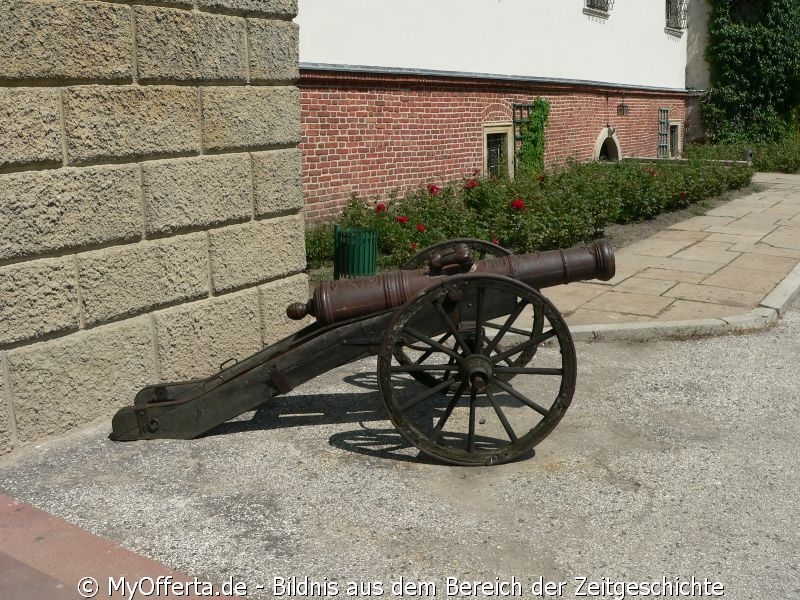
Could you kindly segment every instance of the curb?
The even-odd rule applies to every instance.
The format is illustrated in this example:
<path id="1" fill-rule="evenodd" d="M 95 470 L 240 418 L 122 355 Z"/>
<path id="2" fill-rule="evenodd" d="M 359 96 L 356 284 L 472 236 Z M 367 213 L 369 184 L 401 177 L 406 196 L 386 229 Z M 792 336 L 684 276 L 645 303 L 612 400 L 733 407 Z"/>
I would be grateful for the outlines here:
<path id="1" fill-rule="evenodd" d="M 787 275 L 776 288 L 765 297 L 760 304 L 761 307 L 769 308 L 777 311 L 778 315 L 782 316 L 800 294 L 800 264 L 798 264 Z"/>
<path id="2" fill-rule="evenodd" d="M 800 293 L 800 264 L 798 264 L 786 276 L 761 302 L 758 306 L 743 314 L 724 318 L 655 322 L 594 325 L 579 325 L 570 328 L 574 342 L 630 341 L 642 342 L 657 339 L 681 339 L 760 331 L 772 326 L 782 317 Z"/>
<path id="3" fill-rule="evenodd" d="M 723 319 L 706 319 L 644 323 L 631 323 L 615 325 L 584 325 L 570 328 L 574 342 L 633 341 L 640 342 L 658 339 L 681 339 L 758 331 L 768 328 L 778 320 L 778 312 L 772 309 L 758 307 L 747 313 Z"/>

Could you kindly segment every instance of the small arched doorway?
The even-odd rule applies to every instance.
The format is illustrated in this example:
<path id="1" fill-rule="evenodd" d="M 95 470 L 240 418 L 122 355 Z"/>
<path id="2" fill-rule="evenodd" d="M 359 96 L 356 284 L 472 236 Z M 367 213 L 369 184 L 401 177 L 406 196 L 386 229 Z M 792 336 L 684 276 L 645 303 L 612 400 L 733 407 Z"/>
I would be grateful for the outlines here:
<path id="1" fill-rule="evenodd" d="M 612 138 L 606 138 L 602 145 L 598 158 L 599 160 L 612 161 L 618 161 L 619 157 L 617 147 L 613 142 Z"/>
<path id="2" fill-rule="evenodd" d="M 605 127 L 599 134 L 595 143 L 593 154 L 593 159 L 598 160 L 613 161 L 615 162 L 620 160 L 622 153 L 618 138 L 613 128 Z"/>

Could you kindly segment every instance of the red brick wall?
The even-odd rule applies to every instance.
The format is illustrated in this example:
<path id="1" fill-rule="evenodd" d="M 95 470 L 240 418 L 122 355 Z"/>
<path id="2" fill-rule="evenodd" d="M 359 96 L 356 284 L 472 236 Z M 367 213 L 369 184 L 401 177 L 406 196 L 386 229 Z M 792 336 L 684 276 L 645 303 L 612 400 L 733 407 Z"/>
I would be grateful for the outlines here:
<path id="1" fill-rule="evenodd" d="M 669 107 L 671 120 L 684 121 L 686 95 L 679 93 L 625 90 L 624 101 L 631 108 L 628 116 L 617 116 L 616 108 L 623 98 L 622 90 L 582 86 L 442 78 L 303 71 L 301 77 L 302 166 L 306 221 L 329 218 L 339 213 L 353 192 L 363 197 L 384 197 L 392 191 L 461 178 L 483 167 L 483 124 L 512 122 L 512 104 L 530 103 L 539 95 L 552 103 L 546 135 L 545 161 L 550 166 L 571 157 L 581 160 L 591 159 L 597 137 L 608 121 L 615 127 L 623 156 L 657 156 L 658 108 Z"/>

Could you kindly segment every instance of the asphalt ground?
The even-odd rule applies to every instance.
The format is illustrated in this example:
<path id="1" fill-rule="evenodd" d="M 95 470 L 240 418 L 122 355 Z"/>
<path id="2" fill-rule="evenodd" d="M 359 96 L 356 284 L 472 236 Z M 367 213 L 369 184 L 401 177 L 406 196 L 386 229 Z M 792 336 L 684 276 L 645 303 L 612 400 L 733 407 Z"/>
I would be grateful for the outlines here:
<path id="1" fill-rule="evenodd" d="M 435 586 L 435 597 L 502 597 L 506 591 L 524 597 L 599 598 L 679 597 L 631 592 L 620 585 L 641 581 L 676 584 L 707 578 L 706 591 L 723 589 L 725 599 L 786 600 L 800 597 L 800 508 L 798 475 L 800 424 L 800 313 L 797 301 L 775 327 L 756 333 L 686 341 L 578 343 L 578 386 L 572 406 L 555 431 L 538 446 L 534 457 L 495 467 L 454 467 L 434 463 L 408 448 L 385 417 L 377 391 L 374 358 L 339 368 L 280 398 L 269 407 L 193 441 L 110 442 L 108 421 L 0 460 L 0 490 L 180 572 L 216 583 L 242 582 L 251 597 L 349 597 L 348 581 L 362 586 L 357 597 L 429 597 Z M 462 582 L 489 581 L 488 588 L 447 588 L 448 576 Z M 433 587 L 407 587 L 415 582 L 430 582 Z M 552 582 L 550 590 L 531 587 Z M 500 587 L 497 580 L 520 585 Z"/>

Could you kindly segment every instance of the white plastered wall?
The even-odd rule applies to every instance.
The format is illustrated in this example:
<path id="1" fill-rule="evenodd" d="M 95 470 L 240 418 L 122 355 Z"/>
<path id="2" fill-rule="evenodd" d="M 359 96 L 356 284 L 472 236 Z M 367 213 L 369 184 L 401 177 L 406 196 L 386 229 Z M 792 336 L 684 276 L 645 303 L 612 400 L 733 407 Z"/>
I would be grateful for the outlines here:
<path id="1" fill-rule="evenodd" d="M 665 32 L 664 0 L 617 0 L 607 20 L 584 14 L 584 0 L 299 0 L 300 62 L 412 69 L 580 80 L 640 86 L 680 89 L 685 87 L 686 35 L 678 37 Z"/>

